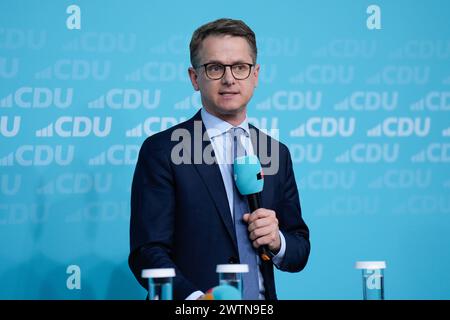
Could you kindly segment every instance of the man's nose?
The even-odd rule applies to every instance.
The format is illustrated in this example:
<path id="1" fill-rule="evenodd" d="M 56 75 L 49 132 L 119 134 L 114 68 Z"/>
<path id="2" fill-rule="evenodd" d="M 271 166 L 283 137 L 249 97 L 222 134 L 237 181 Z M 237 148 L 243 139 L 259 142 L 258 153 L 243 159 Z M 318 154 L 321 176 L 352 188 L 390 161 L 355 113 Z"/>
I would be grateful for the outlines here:
<path id="1" fill-rule="evenodd" d="M 225 68 L 225 72 L 223 77 L 222 78 L 222 82 L 225 84 L 233 84 L 235 81 L 235 79 L 233 75 L 231 70 L 231 66 L 226 66 Z"/>

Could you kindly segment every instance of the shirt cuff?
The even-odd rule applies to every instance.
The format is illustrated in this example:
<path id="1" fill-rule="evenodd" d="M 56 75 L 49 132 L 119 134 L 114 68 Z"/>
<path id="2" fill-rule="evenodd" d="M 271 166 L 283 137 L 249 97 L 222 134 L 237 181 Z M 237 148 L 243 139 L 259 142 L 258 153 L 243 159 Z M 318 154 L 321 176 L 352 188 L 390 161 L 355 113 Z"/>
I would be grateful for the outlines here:
<path id="1" fill-rule="evenodd" d="M 282 234 L 280 230 L 279 232 L 281 243 L 280 249 L 278 253 L 272 257 L 272 261 L 275 265 L 277 268 L 281 264 L 283 259 L 285 255 L 286 247 L 286 242 L 283 234 Z"/>
<path id="2" fill-rule="evenodd" d="M 196 291 L 192 293 L 184 300 L 196 300 L 205 293 L 201 292 L 203 291 Z"/>

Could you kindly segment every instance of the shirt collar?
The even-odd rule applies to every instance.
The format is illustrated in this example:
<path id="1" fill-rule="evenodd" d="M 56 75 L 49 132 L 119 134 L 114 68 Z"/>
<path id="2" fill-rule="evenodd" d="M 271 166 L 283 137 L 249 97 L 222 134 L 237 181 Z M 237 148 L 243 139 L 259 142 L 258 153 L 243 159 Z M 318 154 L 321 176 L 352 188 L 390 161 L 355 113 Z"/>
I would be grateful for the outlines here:
<path id="1" fill-rule="evenodd" d="M 207 131 L 208 135 L 211 139 L 225 133 L 235 126 L 211 114 L 203 107 L 201 111 L 202 120 L 204 124 Z M 244 130 L 247 137 L 251 136 L 250 135 L 249 125 L 247 115 L 243 122 L 237 126 Z"/>

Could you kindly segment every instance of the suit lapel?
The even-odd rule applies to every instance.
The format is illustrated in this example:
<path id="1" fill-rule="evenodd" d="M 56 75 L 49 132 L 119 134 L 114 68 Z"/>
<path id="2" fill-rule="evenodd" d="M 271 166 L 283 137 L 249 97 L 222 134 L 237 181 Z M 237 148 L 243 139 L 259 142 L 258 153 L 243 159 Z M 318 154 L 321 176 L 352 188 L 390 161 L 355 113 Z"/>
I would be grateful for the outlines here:
<path id="1" fill-rule="evenodd" d="M 232 240 L 236 250 L 238 250 L 235 230 L 225 188 L 219 166 L 214 156 L 214 164 L 208 164 L 203 161 L 203 156 L 199 162 L 200 155 L 194 156 L 195 148 L 195 143 L 194 139 L 201 139 L 201 156 L 206 151 L 212 150 L 211 142 L 208 135 L 205 134 L 206 130 L 201 117 L 201 113 L 199 110 L 196 115 L 192 118 L 192 127 L 188 127 L 193 138 L 192 140 L 193 144 L 191 147 L 191 160 L 207 188 L 210 196 L 213 200 L 220 217 L 225 226 L 229 235 Z M 262 133 L 255 127 L 250 124 L 250 137 L 255 154 L 260 158 L 261 151 L 259 147 L 259 137 Z M 265 177 L 263 192 L 261 192 L 262 207 L 269 207 L 269 197 L 271 186 L 272 177 Z M 265 155 L 270 154 L 270 143 L 267 143 L 268 153 Z M 270 164 L 262 164 L 263 170 Z M 198 120 L 197 125 L 194 123 Z M 196 136 L 195 130 L 198 131 Z"/>
<path id="2" fill-rule="evenodd" d="M 271 151 L 270 149 L 271 147 L 270 143 L 268 143 L 264 146 L 268 150 L 261 150 L 260 137 L 263 133 L 258 129 L 252 125 L 249 125 L 250 129 L 250 136 L 254 152 L 257 155 L 258 159 L 261 159 L 261 153 L 264 152 L 264 156 L 270 155 Z M 270 208 L 269 194 L 271 189 L 272 177 L 265 175 L 264 178 L 264 182 L 263 189 L 261 193 L 261 203 L 262 207 L 266 208 Z M 260 163 L 264 174 L 264 168 L 268 167 L 271 164 L 267 164 Z"/>
<path id="3" fill-rule="evenodd" d="M 223 181 L 219 166 L 215 158 L 213 164 L 206 164 L 202 157 L 202 161 L 194 161 L 194 154 L 191 152 L 191 160 L 195 168 L 201 177 L 208 190 L 211 197 L 214 201 L 215 205 L 220 217 L 226 228 L 228 233 L 231 238 L 237 251 L 237 242 L 233 223 L 225 187 Z M 205 134 L 206 130 L 201 118 L 200 110 L 193 118 L 194 122 L 199 120 L 201 123 L 201 136 L 199 137 L 194 135 L 194 139 L 202 139 L 202 155 L 205 150 L 212 150 L 211 142 L 207 134 Z M 194 133 L 195 124 L 190 133 Z M 200 124 L 197 122 L 197 126 Z"/>

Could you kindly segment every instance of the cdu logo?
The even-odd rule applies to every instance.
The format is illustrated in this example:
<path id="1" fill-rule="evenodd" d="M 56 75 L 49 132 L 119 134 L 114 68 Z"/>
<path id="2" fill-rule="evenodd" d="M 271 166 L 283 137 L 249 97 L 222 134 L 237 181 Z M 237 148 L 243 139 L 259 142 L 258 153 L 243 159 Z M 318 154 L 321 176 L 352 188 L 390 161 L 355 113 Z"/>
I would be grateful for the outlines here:
<path id="1" fill-rule="evenodd" d="M 5 97 L 0 99 L 0 108 L 10 108 L 14 106 L 17 106 L 21 108 L 48 108 L 52 106 L 59 108 L 67 108 L 71 106 L 73 97 L 73 88 L 61 89 L 63 88 L 33 87 L 21 87 L 13 93 L 11 93 Z"/>
<path id="2" fill-rule="evenodd" d="M 152 92 L 147 89 L 142 90 L 136 89 L 128 89 L 114 88 L 109 90 L 106 94 L 100 96 L 100 97 L 93 100 L 88 103 L 88 108 L 93 109 L 101 109 L 107 107 L 114 109 L 135 109 L 141 107 L 141 106 L 147 109 L 153 109 L 159 106 L 161 97 L 161 90 L 157 89 Z"/>
<path id="3" fill-rule="evenodd" d="M 76 60 L 64 59 L 60 59 L 55 62 L 54 65 L 47 67 L 42 70 L 35 73 L 35 78 L 40 80 L 44 79 L 47 80 L 51 79 L 62 80 L 85 80 L 89 79 L 98 80 L 104 80 L 109 77 L 111 66 L 111 61 L 107 60 L 105 61 L 74 59 Z"/>
<path id="4" fill-rule="evenodd" d="M 65 222 L 70 223 L 77 223 L 85 221 L 96 222 L 108 222 L 120 220 L 124 221 L 129 220 L 129 203 L 126 201 L 103 201 L 93 201 L 89 202 L 78 210 L 74 212 L 70 215 L 66 216 Z"/>
<path id="5" fill-rule="evenodd" d="M 314 137 L 336 137 L 334 136 L 348 137 L 352 136 L 355 130 L 356 120 L 352 117 L 348 119 L 342 117 L 338 118 L 328 117 L 314 117 L 307 120 L 306 123 L 302 124 L 297 128 L 290 131 L 290 137 L 303 137 L 307 136 Z"/>
<path id="6" fill-rule="evenodd" d="M 322 91 L 311 92 L 313 91 L 276 91 L 272 96 L 257 104 L 256 107 L 257 110 L 272 110 L 272 109 L 284 111 L 287 110 L 300 110 L 305 109 L 313 111 L 319 109 L 321 104 L 322 98 Z"/>
<path id="7" fill-rule="evenodd" d="M 93 157 L 88 160 L 88 166 L 99 166 L 112 165 L 116 166 L 127 165 L 135 165 L 137 161 L 138 153 L 139 155 L 140 145 L 111 145 L 107 150 L 100 153 Z"/>
<path id="8" fill-rule="evenodd" d="M 112 121 L 112 117 L 106 117 L 102 123 L 102 117 L 95 117 L 91 118 L 83 116 L 78 116 L 74 117 L 68 116 L 62 116 L 45 127 L 36 131 L 35 133 L 36 137 L 52 137 L 55 135 L 65 138 L 76 137 L 86 137 L 90 135 L 93 135 L 97 137 L 105 137 L 109 135 L 111 131 Z"/>
<path id="9" fill-rule="evenodd" d="M 427 117 L 424 119 L 419 118 L 401 117 L 391 117 L 384 119 L 381 123 L 377 125 L 373 128 L 367 131 L 367 137 L 379 137 L 383 136 L 390 137 L 411 137 L 409 136 L 425 137 L 429 134 L 430 130 L 431 122 L 431 118 Z"/>
<path id="10" fill-rule="evenodd" d="M 428 194 L 423 192 L 420 194 L 413 194 L 407 197 L 406 201 L 401 202 L 398 206 L 393 209 L 394 214 L 419 215 L 430 215 L 443 214 L 448 215 L 450 212 L 450 198 L 445 194 Z"/>
<path id="11" fill-rule="evenodd" d="M 0 167 L 5 166 L 12 166 L 16 164 L 20 166 L 48 166 L 54 164 L 61 166 L 67 166 L 71 164 L 74 158 L 75 147 L 72 145 L 22 145 L 6 156 L 0 157 Z"/>
<path id="12" fill-rule="evenodd" d="M 376 55 L 377 44 L 374 40 L 370 40 L 342 39 L 335 39 L 330 42 L 327 46 L 320 48 L 313 53 L 314 56 L 320 58 L 371 58 Z"/>
<path id="13" fill-rule="evenodd" d="M 356 143 L 351 148 L 335 158 L 335 163 L 371 163 L 373 164 L 382 162 L 391 163 L 396 162 L 398 158 L 400 145 L 396 144 L 391 145 L 389 144 L 367 143 Z"/>
<path id="14" fill-rule="evenodd" d="M 319 216 L 355 216 L 368 215 L 372 216 L 379 213 L 380 203 L 380 198 L 376 196 L 362 195 L 345 195 L 341 196 L 337 195 L 332 197 L 331 200 L 327 201 L 321 206 L 316 209 L 315 214 Z"/>
<path id="15" fill-rule="evenodd" d="M 54 195 L 55 194 L 87 194 L 93 192 L 99 194 L 110 191 L 112 184 L 112 173 L 97 173 L 91 174 L 80 172 L 76 173 L 66 173 L 58 175 L 55 179 L 47 182 L 36 190 L 36 194 Z"/>
<path id="16" fill-rule="evenodd" d="M 432 170 L 428 169 L 424 170 L 415 169 L 417 170 L 399 169 L 390 169 L 385 172 L 382 176 L 377 178 L 368 184 L 368 188 L 375 189 L 382 189 L 386 188 L 393 189 L 418 188 L 422 188 L 424 189 L 430 186 L 432 182 Z"/>
<path id="17" fill-rule="evenodd" d="M 416 66 L 394 65 L 389 65 L 382 68 L 382 70 L 378 72 L 374 75 L 370 77 L 366 80 L 367 84 L 374 84 L 397 85 L 423 85 L 428 83 L 430 74 L 430 66 Z"/>
<path id="18" fill-rule="evenodd" d="M 349 84 L 353 81 L 354 77 L 354 66 L 334 65 L 308 65 L 305 70 L 294 76 L 289 80 L 293 84 L 324 84 L 322 85 L 339 84 L 343 85 L 345 84 Z"/>
<path id="19" fill-rule="evenodd" d="M 391 111 L 397 108 L 398 102 L 398 92 L 396 91 L 389 92 L 385 91 L 381 92 L 373 91 L 355 91 L 350 96 L 339 102 L 334 105 L 334 110 L 341 111 L 346 111 L 350 110 L 357 111 L 373 111 L 382 110 Z"/>
<path id="20" fill-rule="evenodd" d="M 301 180 L 302 187 L 315 190 L 324 189 L 322 190 L 343 189 L 350 189 L 354 187 L 356 182 L 356 172 L 353 170 L 348 171 L 344 170 L 314 170 Z"/>

